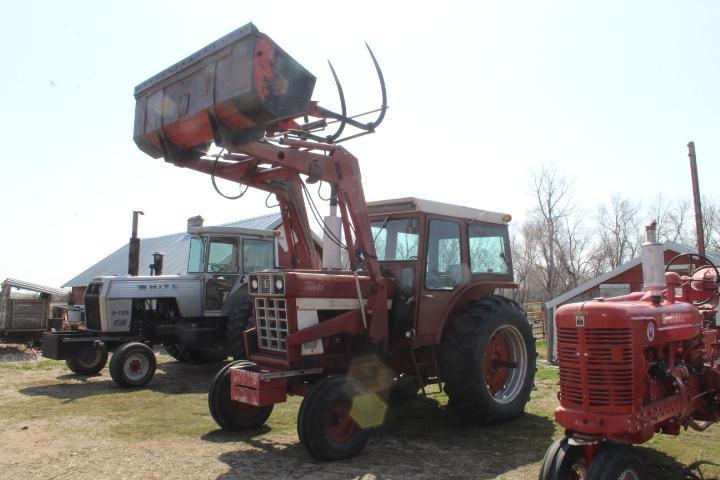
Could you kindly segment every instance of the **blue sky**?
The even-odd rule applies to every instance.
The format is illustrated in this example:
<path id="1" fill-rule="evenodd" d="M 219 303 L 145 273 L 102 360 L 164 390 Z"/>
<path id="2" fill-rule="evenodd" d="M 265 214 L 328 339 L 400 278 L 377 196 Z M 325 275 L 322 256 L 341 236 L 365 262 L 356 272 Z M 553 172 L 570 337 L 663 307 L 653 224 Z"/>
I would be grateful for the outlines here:
<path id="1" fill-rule="evenodd" d="M 184 230 L 186 217 L 201 213 L 210 225 L 265 213 L 264 194 L 250 194 L 235 203 L 218 197 L 206 176 L 181 170 L 144 155 L 132 142 L 135 85 L 250 20 L 318 77 L 314 98 L 333 109 L 337 99 L 325 59 L 333 59 L 353 113 L 376 107 L 380 99 L 376 80 L 362 41 L 371 43 L 385 72 L 391 109 L 378 133 L 347 144 L 361 161 L 366 195 L 371 200 L 411 195 L 511 213 L 518 222 L 531 205 L 527 181 L 532 170 L 549 161 L 574 181 L 576 201 L 589 212 L 616 192 L 646 203 L 659 192 L 672 199 L 691 196 L 686 142 L 696 141 L 702 192 L 712 198 L 720 170 L 720 92 L 720 2 L 698 1 L 577 2 L 569 1 L 485 2 L 311 2 L 198 2 L 145 2 L 13 2 L 4 6 L 0 32 L 2 55 L 0 136 L 5 147 L 1 175 L 4 234 L 0 239 L 0 278 L 10 276 L 57 286 L 128 241 L 132 209 L 145 210 L 140 235 L 152 236 Z"/>

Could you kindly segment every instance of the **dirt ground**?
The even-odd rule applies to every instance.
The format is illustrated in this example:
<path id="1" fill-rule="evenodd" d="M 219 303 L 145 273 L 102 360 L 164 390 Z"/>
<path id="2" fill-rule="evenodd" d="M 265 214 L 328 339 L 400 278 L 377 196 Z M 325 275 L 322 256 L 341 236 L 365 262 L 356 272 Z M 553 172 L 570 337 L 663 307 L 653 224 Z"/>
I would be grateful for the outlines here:
<path id="1" fill-rule="evenodd" d="M 266 426 L 256 431 L 230 435 L 218 430 L 207 410 L 206 393 L 210 378 L 220 365 L 185 365 L 160 354 L 157 375 L 147 388 L 133 390 L 116 388 L 105 369 L 96 377 L 83 378 L 72 375 L 61 362 L 39 359 L 16 348 L 0 346 L 0 478 L 85 479 L 113 478 L 292 479 L 429 479 L 444 478 L 536 480 L 546 446 L 562 433 L 551 420 L 556 401 L 556 373 L 547 367 L 540 370 L 527 415 L 502 425 L 486 427 L 460 425 L 444 406 L 444 395 L 389 406 L 384 427 L 374 433 L 365 450 L 358 457 L 342 462 L 322 463 L 312 461 L 298 441 L 294 422 L 300 399 L 293 398 L 276 407 Z M 705 479 L 720 478 L 720 468 L 708 464 L 720 462 L 720 427 L 702 434 L 688 433 L 666 445 L 661 442 L 639 449 L 653 479 L 697 479 L 701 470 Z M 701 462 L 699 469 L 687 469 L 692 462 Z"/>

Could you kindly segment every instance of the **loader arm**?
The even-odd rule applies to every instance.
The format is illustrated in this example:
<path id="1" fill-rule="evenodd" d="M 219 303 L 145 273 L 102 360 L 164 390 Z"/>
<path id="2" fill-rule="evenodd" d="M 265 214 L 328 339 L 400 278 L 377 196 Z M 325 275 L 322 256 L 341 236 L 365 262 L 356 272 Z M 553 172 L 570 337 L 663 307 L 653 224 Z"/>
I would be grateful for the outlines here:
<path id="1" fill-rule="evenodd" d="M 232 154 L 225 155 L 223 159 L 204 157 L 187 161 L 170 162 L 179 167 L 188 168 L 275 194 L 279 204 L 286 236 L 295 268 L 320 270 L 320 259 L 313 245 L 312 235 L 303 197 L 303 180 L 300 175 L 306 175 L 311 182 L 321 180 L 330 184 L 336 194 L 348 253 L 352 270 L 364 269 L 370 278 L 371 287 L 366 309 L 367 327 L 370 340 L 375 343 L 388 336 L 387 294 L 374 245 L 361 178 L 358 159 L 341 146 L 312 142 L 283 139 L 276 143 L 266 141 L 249 143 L 233 147 Z"/>

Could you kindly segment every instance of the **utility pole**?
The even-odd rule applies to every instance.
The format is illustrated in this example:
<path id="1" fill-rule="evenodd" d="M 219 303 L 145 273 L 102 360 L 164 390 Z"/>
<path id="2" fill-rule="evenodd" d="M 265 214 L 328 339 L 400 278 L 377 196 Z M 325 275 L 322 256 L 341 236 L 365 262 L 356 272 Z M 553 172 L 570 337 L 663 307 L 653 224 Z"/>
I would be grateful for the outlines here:
<path id="1" fill-rule="evenodd" d="M 687 146 L 690 163 L 693 193 L 695 214 L 697 245 L 698 254 L 705 255 L 704 229 L 703 228 L 701 204 L 699 188 L 698 176 L 696 158 L 695 145 L 693 141 L 690 141 Z"/>

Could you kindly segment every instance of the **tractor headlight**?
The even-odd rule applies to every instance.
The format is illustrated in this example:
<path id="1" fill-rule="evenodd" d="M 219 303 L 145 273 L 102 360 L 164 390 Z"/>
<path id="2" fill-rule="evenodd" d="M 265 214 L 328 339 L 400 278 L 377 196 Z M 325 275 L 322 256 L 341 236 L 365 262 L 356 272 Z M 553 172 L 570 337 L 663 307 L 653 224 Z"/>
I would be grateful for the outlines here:
<path id="1" fill-rule="evenodd" d="M 276 293 L 282 293 L 284 290 L 284 278 L 280 276 L 274 278 L 275 289 Z"/>
<path id="2" fill-rule="evenodd" d="M 258 281 L 257 277 L 251 277 L 250 282 L 250 286 L 251 292 L 257 292 L 259 284 Z"/>

